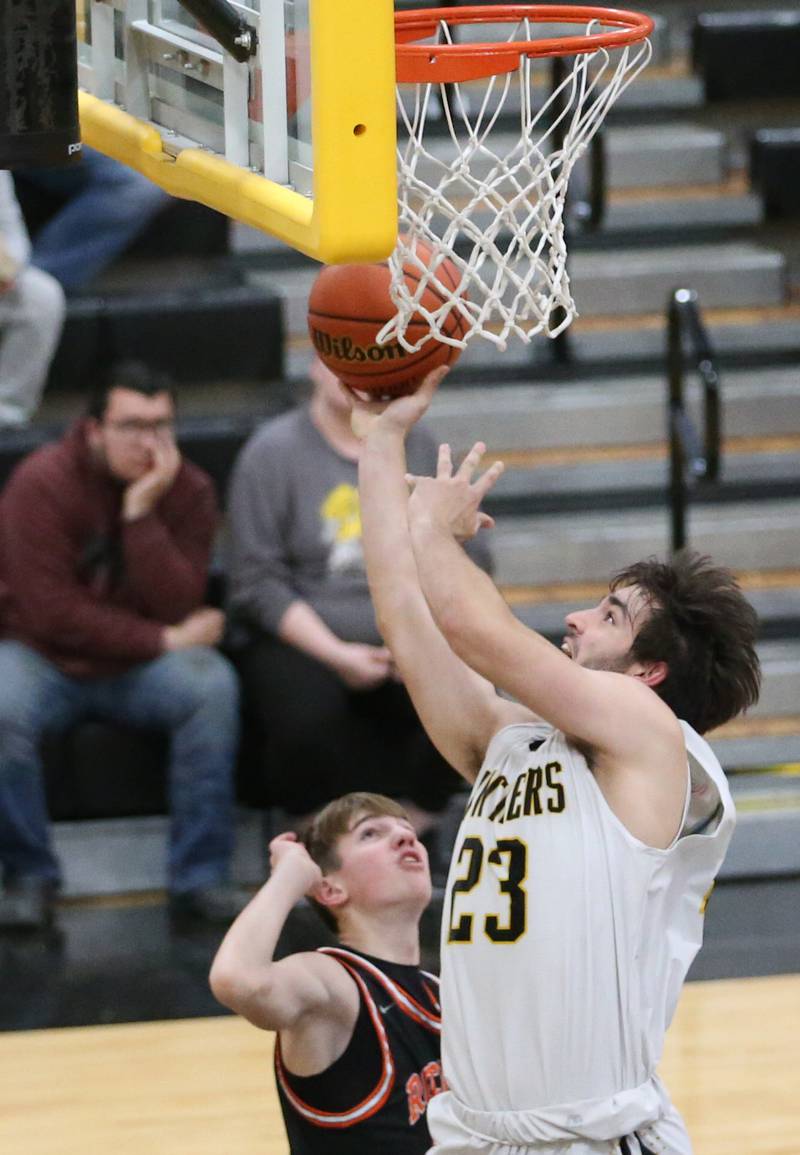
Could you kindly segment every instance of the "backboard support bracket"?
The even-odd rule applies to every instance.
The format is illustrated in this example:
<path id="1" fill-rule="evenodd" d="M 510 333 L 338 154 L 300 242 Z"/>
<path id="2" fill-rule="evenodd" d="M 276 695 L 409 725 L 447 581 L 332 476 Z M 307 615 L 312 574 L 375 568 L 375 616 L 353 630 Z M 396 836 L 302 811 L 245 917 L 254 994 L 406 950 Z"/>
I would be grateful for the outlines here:
<path id="1" fill-rule="evenodd" d="M 83 139 L 89 145 L 138 170 L 173 195 L 197 201 L 278 238 L 307 255 L 326 263 L 383 260 L 394 249 L 397 231 L 394 17 L 392 0 L 348 0 L 345 20 L 340 0 L 309 0 L 310 132 L 314 155 L 310 197 L 291 186 L 286 125 L 276 119 L 276 110 L 286 120 L 285 0 L 262 0 L 260 13 L 242 4 L 235 5 L 257 29 L 258 51 L 250 63 L 239 63 L 226 53 L 149 22 L 146 1 L 92 0 L 92 39 L 104 41 L 101 54 L 85 47 L 81 57 L 79 106 Z M 219 125 L 211 124 L 207 143 L 194 141 L 191 133 L 158 121 L 164 101 L 153 91 L 183 70 L 212 86 L 220 106 Z M 114 57 L 116 13 L 122 14 L 126 61 Z"/>

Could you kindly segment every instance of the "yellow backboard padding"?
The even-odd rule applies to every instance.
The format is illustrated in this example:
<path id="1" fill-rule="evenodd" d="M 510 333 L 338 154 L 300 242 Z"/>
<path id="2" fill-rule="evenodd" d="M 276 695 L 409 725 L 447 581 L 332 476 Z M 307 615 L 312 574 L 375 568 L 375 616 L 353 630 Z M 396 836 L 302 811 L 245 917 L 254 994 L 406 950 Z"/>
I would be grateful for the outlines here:
<path id="1" fill-rule="evenodd" d="M 294 244 L 293 227 L 298 230 L 298 238 L 312 229 L 313 205 L 310 199 L 285 188 L 200 149 L 183 149 L 176 158 L 164 152 L 162 139 L 156 128 L 85 92 L 79 92 L 79 100 L 82 137 L 86 144 L 136 169 L 174 196 L 199 201 L 233 218 L 270 232 L 279 227 L 285 230 L 287 243 Z"/>
<path id="2" fill-rule="evenodd" d="M 397 227 L 393 0 L 312 0 L 310 14 L 312 71 L 313 199 L 309 198 L 201 149 L 184 149 L 175 157 L 166 152 L 158 129 L 83 91 L 79 94 L 82 135 L 85 143 L 140 171 L 172 195 L 196 201 L 277 237 L 305 254 L 326 263 L 368 262 L 385 259 L 395 246 Z"/>

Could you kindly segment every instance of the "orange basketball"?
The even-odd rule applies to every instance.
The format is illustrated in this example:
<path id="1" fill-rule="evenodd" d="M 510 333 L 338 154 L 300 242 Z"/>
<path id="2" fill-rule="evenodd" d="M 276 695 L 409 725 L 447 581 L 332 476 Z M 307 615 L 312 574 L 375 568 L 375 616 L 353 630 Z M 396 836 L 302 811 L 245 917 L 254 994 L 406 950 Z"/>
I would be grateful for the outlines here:
<path id="1" fill-rule="evenodd" d="M 310 293 L 308 309 L 309 332 L 317 355 L 344 383 L 360 391 L 382 397 L 398 396 L 414 392 L 426 374 L 437 366 L 455 363 L 462 350 L 433 338 L 415 352 L 409 352 L 396 341 L 378 345 L 376 338 L 383 326 L 397 311 L 390 295 L 390 271 L 387 263 L 326 266 L 319 274 Z M 444 287 L 456 289 L 461 277 L 454 263 L 445 257 L 436 270 L 436 276 Z M 452 309 L 446 317 L 442 330 L 450 337 L 461 339 L 467 327 L 458 310 Z M 414 343 L 431 330 L 422 314 L 416 313 L 410 320 L 406 334 L 409 343 Z M 428 285 L 419 302 L 432 313 L 447 300 L 434 285 Z M 420 280 L 420 269 L 406 265 L 403 272 L 410 291 L 414 292 Z M 427 262 L 431 251 L 418 240 L 416 252 Z"/>

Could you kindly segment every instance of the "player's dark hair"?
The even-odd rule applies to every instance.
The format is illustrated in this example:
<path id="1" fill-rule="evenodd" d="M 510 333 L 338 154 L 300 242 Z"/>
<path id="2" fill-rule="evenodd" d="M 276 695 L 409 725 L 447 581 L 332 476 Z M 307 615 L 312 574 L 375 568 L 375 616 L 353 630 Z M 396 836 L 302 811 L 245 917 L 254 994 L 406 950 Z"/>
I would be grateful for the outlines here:
<path id="1" fill-rule="evenodd" d="M 668 665 L 667 678 L 654 689 L 672 710 L 701 734 L 723 724 L 757 701 L 761 682 L 760 664 L 756 651 L 758 616 L 729 570 L 713 564 L 710 558 L 684 549 L 667 562 L 652 557 L 629 566 L 617 573 L 609 584 L 612 591 L 633 584 L 642 591 L 652 611 L 636 635 L 631 650 L 632 659 L 643 662 L 662 661 Z"/>
<path id="2" fill-rule="evenodd" d="M 175 388 L 171 377 L 166 373 L 142 361 L 130 359 L 112 363 L 99 375 L 93 384 L 87 408 L 88 415 L 101 421 L 107 411 L 109 394 L 113 388 L 123 388 L 151 397 L 166 392 L 175 402 Z"/>
<path id="3" fill-rule="evenodd" d="M 404 808 L 396 801 L 383 795 L 366 792 L 351 792 L 327 804 L 316 816 L 307 830 L 303 840 L 310 856 L 317 864 L 324 875 L 336 871 L 341 865 L 338 849 L 339 841 L 351 828 L 356 817 L 388 815 L 409 820 Z M 334 913 L 311 897 L 310 901 L 328 927 L 335 932 L 339 930 Z"/>

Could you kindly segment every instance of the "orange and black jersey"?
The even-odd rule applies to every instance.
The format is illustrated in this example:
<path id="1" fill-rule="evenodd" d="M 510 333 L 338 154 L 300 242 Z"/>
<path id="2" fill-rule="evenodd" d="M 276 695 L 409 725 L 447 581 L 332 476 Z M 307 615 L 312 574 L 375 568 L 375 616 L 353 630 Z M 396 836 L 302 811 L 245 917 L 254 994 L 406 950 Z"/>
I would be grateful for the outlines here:
<path id="1" fill-rule="evenodd" d="M 415 966 L 395 964 L 345 948 L 321 948 L 348 970 L 359 988 L 360 1008 L 353 1034 L 343 1054 L 319 1075 L 302 1077 L 289 1073 L 282 1064 L 279 1035 L 275 1051 L 276 1079 L 292 1155 L 406 1155 L 424 1155 L 431 1145 L 425 1117 L 428 1100 L 443 1089 L 440 1061 L 440 1015 L 437 978 Z"/>

